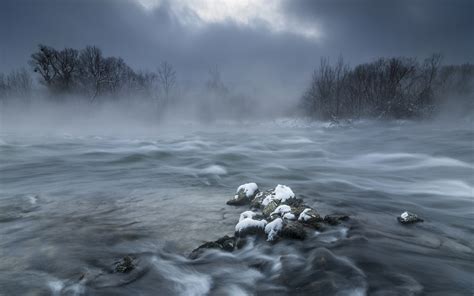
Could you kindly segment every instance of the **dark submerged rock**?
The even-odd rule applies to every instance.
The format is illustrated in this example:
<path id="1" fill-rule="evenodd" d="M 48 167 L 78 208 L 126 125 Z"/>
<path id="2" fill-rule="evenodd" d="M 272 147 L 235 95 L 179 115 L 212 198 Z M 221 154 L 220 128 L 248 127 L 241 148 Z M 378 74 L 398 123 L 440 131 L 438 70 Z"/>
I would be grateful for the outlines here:
<path id="1" fill-rule="evenodd" d="M 322 227 L 320 221 L 314 220 L 310 220 L 306 221 L 299 221 L 300 223 L 306 227 L 307 227 L 318 230 L 322 229 Z"/>
<path id="2" fill-rule="evenodd" d="M 233 251 L 237 245 L 237 240 L 235 237 L 231 237 L 226 235 L 225 236 L 215 241 L 205 243 L 193 250 L 189 256 L 192 260 L 198 257 L 207 249 L 217 249 L 229 252 Z"/>
<path id="3" fill-rule="evenodd" d="M 424 220 L 418 217 L 416 214 L 408 212 L 404 212 L 396 219 L 402 224 L 412 224 L 420 222 L 423 222 Z"/>
<path id="4" fill-rule="evenodd" d="M 333 214 L 329 215 L 326 215 L 324 218 L 323 222 L 324 222 L 330 225 L 336 225 L 340 224 L 340 221 L 345 221 L 349 220 L 349 216 L 345 215 Z"/>
<path id="5" fill-rule="evenodd" d="M 135 269 L 136 265 L 136 259 L 132 257 L 127 255 L 120 259 L 119 261 L 115 262 L 115 269 L 114 267 L 115 272 L 122 273 L 127 273 Z"/>
<path id="6" fill-rule="evenodd" d="M 285 223 L 280 233 L 280 236 L 284 238 L 296 239 L 303 240 L 306 238 L 306 233 L 302 224 L 298 222 L 294 221 L 293 221 Z"/>
<path id="7" fill-rule="evenodd" d="M 238 198 L 236 199 L 232 199 L 226 202 L 227 205 L 237 206 L 241 206 L 247 204 L 248 202 L 247 198 Z"/>

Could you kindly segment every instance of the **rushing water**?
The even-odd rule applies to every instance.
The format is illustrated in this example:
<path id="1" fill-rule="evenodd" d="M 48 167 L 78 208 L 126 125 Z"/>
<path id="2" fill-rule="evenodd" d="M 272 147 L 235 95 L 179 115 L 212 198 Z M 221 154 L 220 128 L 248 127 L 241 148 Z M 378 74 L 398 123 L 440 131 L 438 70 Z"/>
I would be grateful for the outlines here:
<path id="1" fill-rule="evenodd" d="M 336 127 L 314 124 L 295 126 L 279 123 L 268 124 L 170 129 L 130 136 L 85 135 L 77 133 L 26 134 L 3 131 L 0 145 L 0 295 L 357 295 L 473 295 L 473 194 L 474 134 L 471 123 L 457 126 L 413 123 L 367 123 L 354 126 Z M 239 215 L 247 207 L 232 207 L 225 204 L 239 184 L 255 181 L 263 189 L 285 184 L 322 214 L 337 212 L 350 215 L 349 227 L 336 227 L 326 232 L 315 232 L 304 241 L 284 241 L 273 245 L 256 241 L 233 253 L 212 251 L 195 260 L 186 258 L 190 251 L 204 242 L 232 234 Z M 115 261 L 128 254 L 138 258 L 138 268 L 127 274 L 111 273 Z M 406 209 L 423 217 L 426 222 L 408 226 L 399 224 L 395 218 Z"/>

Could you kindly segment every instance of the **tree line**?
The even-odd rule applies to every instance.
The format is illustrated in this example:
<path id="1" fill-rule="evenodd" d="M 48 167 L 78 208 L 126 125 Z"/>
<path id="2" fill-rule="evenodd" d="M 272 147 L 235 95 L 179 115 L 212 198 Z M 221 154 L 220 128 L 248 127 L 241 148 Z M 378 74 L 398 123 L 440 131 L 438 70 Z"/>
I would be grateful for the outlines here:
<path id="1" fill-rule="evenodd" d="M 48 98 L 60 101 L 81 100 L 92 104 L 102 102 L 116 101 L 122 99 L 132 99 L 135 103 L 145 102 L 145 104 L 153 102 L 159 114 L 175 103 L 186 104 L 191 102 L 180 100 L 183 95 L 179 87 L 177 73 L 174 67 L 169 63 L 165 61 L 158 65 L 155 71 L 136 71 L 121 58 L 104 56 L 100 48 L 93 46 L 87 46 L 82 49 L 67 48 L 59 49 L 40 44 L 36 51 L 32 53 L 28 63 L 32 72 L 23 69 L 17 70 L 5 75 L 0 73 L 0 102 L 4 103 L 13 102 L 19 102 L 21 98 L 26 101 L 42 93 Z M 224 82 L 220 71 L 217 65 L 209 68 L 207 78 L 204 82 L 202 92 L 194 90 L 188 90 L 191 95 L 199 97 L 199 102 L 193 102 L 199 116 L 207 120 L 214 117 L 219 112 L 223 116 L 229 115 L 237 116 L 252 108 L 252 98 L 230 89 Z M 34 78 L 43 86 L 40 90 L 35 90 Z"/>
<path id="2" fill-rule="evenodd" d="M 340 56 L 334 65 L 330 63 L 328 58 L 322 58 L 318 69 L 313 72 L 312 78 L 309 86 L 302 97 L 301 106 L 307 115 L 325 120 L 336 120 L 344 118 L 414 118 L 432 115 L 443 101 L 457 96 L 472 102 L 472 96 L 474 88 L 474 64 L 452 65 L 441 65 L 441 55 L 435 54 L 420 62 L 413 58 L 400 57 L 388 58 L 380 58 L 372 62 L 350 67 Z"/>
<path id="3" fill-rule="evenodd" d="M 30 96 L 32 88 L 33 81 L 30 75 L 26 69 L 22 68 L 22 69 L 13 71 L 7 74 L 0 73 L 0 99 L 11 97 L 21 97 L 26 98 Z"/>
<path id="4" fill-rule="evenodd" d="M 33 53 L 28 63 L 33 71 L 37 76 L 39 83 L 46 88 L 48 95 L 57 98 L 64 98 L 68 95 L 73 95 L 84 98 L 92 103 L 101 98 L 115 98 L 134 95 L 142 97 L 151 98 L 163 104 L 167 103 L 174 94 L 177 81 L 176 72 L 170 63 L 164 62 L 158 66 L 156 72 L 146 71 L 135 71 L 120 57 L 105 57 L 99 47 L 89 46 L 79 50 L 71 48 L 58 49 L 40 44 L 37 51 Z M 28 70 L 22 69 L 6 74 L 0 74 L 0 98 L 20 97 L 25 98 L 30 97 L 33 87 L 33 80 Z"/>
<path id="5" fill-rule="evenodd" d="M 431 115 L 449 100 L 462 104 L 468 101 L 472 110 L 474 99 L 474 64 L 452 65 L 441 65 L 442 57 L 437 53 L 421 61 L 414 58 L 399 57 L 379 59 L 352 67 L 341 57 L 332 65 L 328 58 L 322 58 L 319 66 L 313 73 L 309 86 L 304 93 L 299 105 L 306 115 L 323 120 L 335 120 L 345 118 L 416 118 Z M 97 46 L 87 46 L 80 50 L 71 48 L 58 49 L 40 44 L 36 51 L 32 53 L 28 63 L 39 82 L 44 88 L 48 97 L 64 100 L 69 97 L 79 98 L 91 103 L 116 100 L 120 98 L 143 98 L 154 103 L 160 112 L 178 99 L 178 86 L 176 69 L 169 63 L 164 61 L 153 71 L 136 71 L 120 57 L 106 57 Z M 195 102 L 199 115 L 208 118 L 218 113 L 240 116 L 244 113 L 251 114 L 259 100 L 231 90 L 224 82 L 220 70 L 216 66 L 210 68 L 204 87 L 204 93 L 192 93 L 193 97 L 199 96 L 199 102 Z M 33 93 L 34 81 L 29 71 L 22 69 L 6 74 L 0 74 L 0 101 L 5 102 L 9 99 L 23 98 L 27 100 L 37 95 L 37 92 Z"/>

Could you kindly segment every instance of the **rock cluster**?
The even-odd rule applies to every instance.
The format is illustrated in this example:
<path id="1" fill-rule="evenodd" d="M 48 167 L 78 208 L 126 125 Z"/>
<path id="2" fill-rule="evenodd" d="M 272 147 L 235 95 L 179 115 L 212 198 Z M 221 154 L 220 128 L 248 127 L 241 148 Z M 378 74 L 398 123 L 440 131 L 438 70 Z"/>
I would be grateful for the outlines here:
<path id="1" fill-rule="evenodd" d="M 306 228 L 319 229 L 324 220 L 316 210 L 306 205 L 302 199 L 298 199 L 290 187 L 283 185 L 277 185 L 274 189 L 263 191 L 255 190 L 255 194 L 251 197 L 246 199 L 245 203 L 250 205 L 251 211 L 246 211 L 241 214 L 241 218 L 235 229 L 235 236 L 239 237 L 243 237 L 250 234 L 260 234 L 265 235 L 268 241 L 276 241 L 281 238 L 306 239 Z"/>
<path id="2" fill-rule="evenodd" d="M 304 240 L 307 236 L 308 231 L 322 228 L 322 224 L 335 225 L 350 218 L 344 215 L 329 215 L 322 217 L 316 210 L 305 204 L 303 200 L 296 197 L 290 187 L 283 185 L 278 185 L 273 189 L 264 191 L 260 191 L 256 183 L 249 183 L 239 186 L 233 198 L 227 202 L 228 205 L 239 206 L 247 205 L 251 208 L 245 211 L 240 214 L 239 220 L 235 227 L 235 234 L 233 237 L 225 236 L 213 242 L 207 242 L 193 251 L 189 257 L 196 258 L 206 249 L 217 249 L 225 251 L 232 251 L 242 246 L 245 242 L 245 236 L 254 235 L 263 237 L 270 242 L 276 242 L 282 239 L 291 239 Z"/>

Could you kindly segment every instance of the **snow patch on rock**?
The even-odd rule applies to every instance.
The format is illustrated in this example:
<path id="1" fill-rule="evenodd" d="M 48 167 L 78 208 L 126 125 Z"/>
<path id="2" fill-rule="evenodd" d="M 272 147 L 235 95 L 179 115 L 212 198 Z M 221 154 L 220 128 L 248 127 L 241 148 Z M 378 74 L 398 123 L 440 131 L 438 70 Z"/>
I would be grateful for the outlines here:
<path id="1" fill-rule="evenodd" d="M 265 220 L 255 220 L 251 218 L 245 218 L 238 222 L 238 223 L 235 227 L 235 231 L 237 232 L 241 232 L 249 228 L 259 228 L 264 229 L 267 224 L 267 221 Z"/>
<path id="2" fill-rule="evenodd" d="M 287 205 L 279 205 L 271 214 L 271 216 L 275 215 L 279 215 L 282 216 L 286 214 L 287 213 L 291 212 L 291 207 Z"/>
<path id="3" fill-rule="evenodd" d="M 311 219 L 313 217 L 310 215 L 308 215 L 308 212 L 311 211 L 311 208 L 307 208 L 301 212 L 301 213 L 298 218 L 298 221 L 307 221 Z"/>
<path id="4" fill-rule="evenodd" d="M 284 202 L 288 199 L 296 197 L 295 196 L 295 195 L 291 189 L 291 188 L 285 185 L 280 185 L 280 184 L 276 186 L 273 194 L 274 198 L 274 199 Z"/>
<path id="5" fill-rule="evenodd" d="M 263 207 L 267 206 L 270 202 L 274 200 L 278 202 L 278 203 L 283 202 L 284 202 L 289 199 L 294 198 L 295 198 L 295 195 L 291 189 L 291 188 L 285 185 L 280 185 L 280 184 L 275 187 L 275 188 L 271 194 L 271 195 L 266 196 L 262 203 L 261 203 Z"/>
<path id="6" fill-rule="evenodd" d="M 258 187 L 256 183 L 245 183 L 247 184 L 240 185 L 237 190 L 236 193 L 235 197 L 237 200 L 238 196 L 239 191 L 243 191 L 248 199 L 254 196 L 256 191 L 258 190 Z"/>
<path id="7" fill-rule="evenodd" d="M 280 218 L 278 218 L 273 221 L 269 223 L 265 226 L 265 232 L 267 235 L 267 241 L 272 241 L 277 237 L 278 233 L 282 230 L 283 226 L 283 220 Z"/>
<path id="8" fill-rule="evenodd" d="M 239 222 L 245 219 L 249 219 L 247 218 L 253 219 L 257 214 L 255 212 L 251 211 L 246 211 L 240 214 Z"/>

